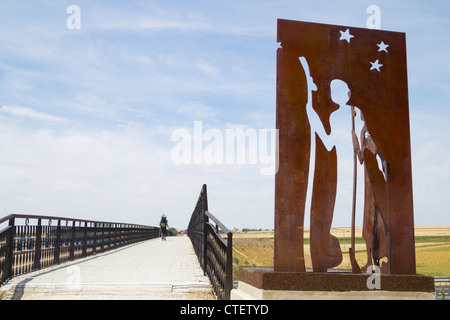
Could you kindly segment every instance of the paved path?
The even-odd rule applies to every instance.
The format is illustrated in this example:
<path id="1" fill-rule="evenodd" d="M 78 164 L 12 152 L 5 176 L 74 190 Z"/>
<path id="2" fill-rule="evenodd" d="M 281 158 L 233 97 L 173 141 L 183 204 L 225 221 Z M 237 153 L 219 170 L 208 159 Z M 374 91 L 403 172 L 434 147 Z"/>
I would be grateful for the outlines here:
<path id="1" fill-rule="evenodd" d="M 13 299 L 31 300 L 44 299 L 99 299 L 214 299 L 209 280 L 203 273 L 188 237 L 168 237 L 166 242 L 159 238 L 132 245 L 48 268 L 13 278 L 0 288 L 0 300 Z"/>

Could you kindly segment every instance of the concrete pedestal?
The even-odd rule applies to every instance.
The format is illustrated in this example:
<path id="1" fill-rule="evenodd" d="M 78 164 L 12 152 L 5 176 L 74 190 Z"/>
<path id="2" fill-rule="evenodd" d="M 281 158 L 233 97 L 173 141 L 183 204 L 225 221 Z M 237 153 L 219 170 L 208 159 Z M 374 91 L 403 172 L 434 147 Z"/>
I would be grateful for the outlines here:
<path id="1" fill-rule="evenodd" d="M 378 280 L 368 274 L 353 274 L 349 272 L 339 271 L 324 273 L 318 273 L 306 272 L 302 273 L 276 272 L 272 268 L 260 267 L 240 267 L 239 272 L 239 282 L 238 289 L 231 290 L 231 300 L 349 300 L 434 300 L 434 281 L 433 277 L 417 275 L 378 275 Z M 369 289 L 372 279 L 380 285 L 380 289 Z"/>

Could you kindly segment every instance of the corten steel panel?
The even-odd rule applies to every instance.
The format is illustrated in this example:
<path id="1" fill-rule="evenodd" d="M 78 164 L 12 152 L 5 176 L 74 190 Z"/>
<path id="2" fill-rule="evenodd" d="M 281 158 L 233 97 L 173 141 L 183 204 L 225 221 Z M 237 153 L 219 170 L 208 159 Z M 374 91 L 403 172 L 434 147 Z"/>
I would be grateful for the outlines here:
<path id="1" fill-rule="evenodd" d="M 279 170 L 276 176 L 275 199 L 275 244 L 274 265 L 275 271 L 305 272 L 303 241 L 304 215 L 311 214 L 311 252 L 315 271 L 323 271 L 338 264 L 340 260 L 340 250 L 337 245 L 337 239 L 329 234 L 336 194 L 334 177 L 336 168 L 333 152 L 322 147 L 320 138 L 315 138 L 316 150 L 311 150 L 311 130 L 306 108 L 308 100 L 308 75 L 312 78 L 317 87 L 310 97 L 314 110 L 320 119 L 326 133 L 331 134 L 330 115 L 340 107 L 332 101 L 330 86 L 332 80 L 339 79 L 346 83 L 351 94 L 347 105 L 355 107 L 363 116 L 366 129 L 370 134 L 371 143 L 376 146 L 375 152 L 359 138 L 360 146 L 355 148 L 362 163 L 371 196 L 366 209 L 365 230 L 369 246 L 376 245 L 376 255 L 387 253 L 388 263 L 384 267 L 385 272 L 395 274 L 415 274 L 414 230 L 408 96 L 405 34 L 404 33 L 284 20 L 278 20 L 278 40 L 280 47 L 277 52 L 277 128 L 279 132 Z M 311 152 L 316 158 L 311 209 L 305 207 Z M 385 178 L 378 166 L 374 153 L 383 158 Z M 309 74 L 300 61 L 300 56 L 308 62 Z M 373 233 L 367 237 L 368 230 Z"/>

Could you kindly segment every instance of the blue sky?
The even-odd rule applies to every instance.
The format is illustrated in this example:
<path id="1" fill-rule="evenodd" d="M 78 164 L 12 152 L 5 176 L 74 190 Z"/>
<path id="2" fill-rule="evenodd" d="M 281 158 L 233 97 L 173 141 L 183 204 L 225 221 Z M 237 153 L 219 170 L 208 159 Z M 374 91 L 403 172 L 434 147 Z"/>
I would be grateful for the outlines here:
<path id="1" fill-rule="evenodd" d="M 62 0 L 16 1 L 5 0 L 0 3 L 0 207 L 0 216 L 15 213 L 32 213 L 156 225 L 162 212 L 167 214 L 172 226 L 186 228 L 202 184 L 208 184 L 209 209 L 229 227 L 273 228 L 274 176 L 261 176 L 258 165 L 175 165 L 171 160 L 171 133 L 180 127 L 193 131 L 194 121 L 202 121 L 204 128 L 244 128 L 265 129 L 275 127 L 276 43 L 276 19 L 280 18 L 366 28 L 367 6 L 374 4 L 381 8 L 381 29 L 406 33 L 407 43 L 415 215 L 415 225 L 450 225 L 447 200 L 450 189 L 450 144 L 449 139 L 450 57 L 450 2 L 446 1 L 169 1 L 102 1 Z M 68 5 L 80 6 L 81 30 L 69 30 L 66 25 Z M 335 219 L 334 226 L 350 226 L 350 214 Z"/>

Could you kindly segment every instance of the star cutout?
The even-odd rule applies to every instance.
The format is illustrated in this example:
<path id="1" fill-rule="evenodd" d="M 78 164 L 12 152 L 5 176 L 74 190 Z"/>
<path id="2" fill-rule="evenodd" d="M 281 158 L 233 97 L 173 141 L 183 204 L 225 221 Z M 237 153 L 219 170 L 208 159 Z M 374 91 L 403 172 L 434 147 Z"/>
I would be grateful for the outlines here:
<path id="1" fill-rule="evenodd" d="M 376 69 L 379 73 L 380 71 L 380 67 L 384 65 L 380 64 L 379 63 L 378 59 L 374 62 L 370 62 L 372 66 L 371 66 L 370 70 Z"/>
<path id="2" fill-rule="evenodd" d="M 386 44 L 382 41 L 379 45 L 378 43 L 377 45 L 379 48 L 378 52 L 379 50 L 379 52 L 382 51 L 389 52 L 385 49 L 390 46 Z"/>
<path id="3" fill-rule="evenodd" d="M 351 39 L 351 38 L 355 37 L 354 36 L 350 34 L 349 30 L 348 28 L 345 32 L 341 31 L 340 30 L 341 36 L 339 40 L 346 40 L 349 44 Z"/>

